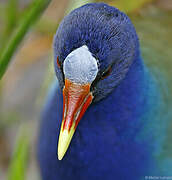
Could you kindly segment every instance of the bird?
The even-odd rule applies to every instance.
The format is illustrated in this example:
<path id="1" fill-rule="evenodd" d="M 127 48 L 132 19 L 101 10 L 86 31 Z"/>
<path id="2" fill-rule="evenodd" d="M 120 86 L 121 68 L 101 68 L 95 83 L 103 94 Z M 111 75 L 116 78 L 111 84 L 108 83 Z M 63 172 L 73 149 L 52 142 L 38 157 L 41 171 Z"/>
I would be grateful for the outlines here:
<path id="1" fill-rule="evenodd" d="M 162 156 L 165 146 L 165 141 L 167 137 L 167 129 L 170 124 L 170 120 L 164 114 L 162 120 L 162 115 L 165 110 L 165 105 L 164 98 L 158 80 L 144 62 L 140 49 L 139 39 L 135 29 L 131 21 L 127 15 L 116 8 L 103 3 L 88 3 L 74 10 L 64 17 L 58 28 L 53 40 L 54 58 L 54 66 L 56 78 L 51 87 L 44 107 L 41 116 L 41 122 L 38 140 L 38 162 L 42 180 L 72 180 L 76 179 L 81 180 L 129 180 L 127 179 L 137 180 L 148 179 L 152 177 L 168 177 L 172 176 L 172 157 Z"/>

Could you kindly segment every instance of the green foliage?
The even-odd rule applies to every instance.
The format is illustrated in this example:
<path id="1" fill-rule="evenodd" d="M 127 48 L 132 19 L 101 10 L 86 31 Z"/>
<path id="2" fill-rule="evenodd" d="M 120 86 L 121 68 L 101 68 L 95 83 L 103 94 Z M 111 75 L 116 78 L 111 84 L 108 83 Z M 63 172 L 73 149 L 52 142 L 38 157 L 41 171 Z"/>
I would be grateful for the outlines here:
<path id="1" fill-rule="evenodd" d="M 25 35 L 28 31 L 32 25 L 38 18 L 48 5 L 49 4 L 51 0 L 34 0 L 31 7 L 29 12 L 22 18 L 22 20 L 19 25 L 15 31 L 12 35 L 8 42 L 8 43 L 5 44 L 0 52 L 0 79 L 1 79 L 7 68 L 12 56 Z"/>
<path id="2" fill-rule="evenodd" d="M 8 173 L 8 180 L 23 180 L 25 179 L 26 171 L 28 163 L 29 149 L 29 141 L 26 129 L 26 127 L 25 127 L 19 132 L 19 136 L 18 138 L 15 146 L 15 150 L 11 161 Z"/>
<path id="3" fill-rule="evenodd" d="M 127 13 L 134 11 L 138 9 L 144 5 L 145 3 L 149 3 L 155 1 L 153 0 L 105 0 L 105 2 L 112 6 L 114 6 L 123 11 Z"/>
<path id="4" fill-rule="evenodd" d="M 71 11 L 79 7 L 88 3 L 92 3 L 96 1 L 94 0 L 71 0 L 70 3 L 69 7 L 66 12 L 67 15 L 70 11 Z"/>
<path id="5" fill-rule="evenodd" d="M 12 29 L 15 27 L 18 17 L 17 19 L 19 8 L 18 10 L 18 6 L 19 0 L 9 0 L 8 7 L 7 5 L 6 15 L 7 19 L 6 20 L 7 24 L 6 29 L 6 33 L 10 33 L 8 32 L 13 30 Z"/>
<path id="6" fill-rule="evenodd" d="M 0 49 L 2 45 L 5 44 L 5 43 L 13 31 L 18 21 L 18 10 L 19 12 L 18 6 L 19 0 L 8 0 L 8 2 L 6 6 L 4 8 L 3 6 L 4 12 L 1 13 L 4 14 L 5 17 L 3 19 L 5 20 L 4 24 L 5 26 L 6 27 L 2 28 L 1 37 L 1 44 Z"/>

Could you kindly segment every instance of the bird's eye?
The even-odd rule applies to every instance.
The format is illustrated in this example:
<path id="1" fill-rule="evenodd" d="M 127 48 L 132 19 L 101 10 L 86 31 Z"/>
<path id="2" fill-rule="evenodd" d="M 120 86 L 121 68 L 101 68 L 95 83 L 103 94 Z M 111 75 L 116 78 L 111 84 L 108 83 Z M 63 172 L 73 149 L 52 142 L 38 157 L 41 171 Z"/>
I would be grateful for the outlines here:
<path id="1" fill-rule="evenodd" d="M 102 80 L 106 78 L 111 74 L 112 70 L 112 66 L 111 66 L 104 72 L 103 73 L 101 77 Z"/>
<path id="2" fill-rule="evenodd" d="M 57 64 L 59 68 L 61 67 L 58 56 L 57 58 Z"/>

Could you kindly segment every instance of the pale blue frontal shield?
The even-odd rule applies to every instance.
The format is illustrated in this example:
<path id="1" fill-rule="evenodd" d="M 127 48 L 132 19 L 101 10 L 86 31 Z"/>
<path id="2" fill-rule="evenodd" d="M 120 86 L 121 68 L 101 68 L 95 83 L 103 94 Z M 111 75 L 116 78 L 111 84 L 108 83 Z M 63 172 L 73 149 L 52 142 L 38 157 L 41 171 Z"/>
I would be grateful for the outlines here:
<path id="1" fill-rule="evenodd" d="M 65 76 L 65 77 L 73 82 L 83 84 L 92 83 L 96 77 L 98 72 L 98 69 L 97 60 L 94 58 L 86 45 L 82 46 L 83 47 L 78 48 L 70 53 L 66 58 L 64 62 L 64 66 L 63 68 Z"/>

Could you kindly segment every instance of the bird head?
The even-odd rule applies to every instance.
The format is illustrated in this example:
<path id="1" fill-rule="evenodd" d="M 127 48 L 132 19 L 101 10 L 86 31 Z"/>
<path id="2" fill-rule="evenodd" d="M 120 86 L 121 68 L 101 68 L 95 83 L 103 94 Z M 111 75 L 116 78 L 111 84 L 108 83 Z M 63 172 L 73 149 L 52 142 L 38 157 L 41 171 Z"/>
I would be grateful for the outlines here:
<path id="1" fill-rule="evenodd" d="M 76 128 L 78 124 L 88 107 L 92 104 L 101 100 L 110 94 L 125 77 L 132 63 L 139 55 L 139 44 L 136 32 L 129 18 L 122 12 L 115 8 L 102 3 L 90 3 L 92 4 L 87 4 L 73 11 L 62 20 L 54 38 L 54 62 L 56 75 L 59 81 L 60 86 L 63 92 L 63 116 L 59 138 L 58 147 L 58 157 L 60 161 L 66 152 Z"/>

